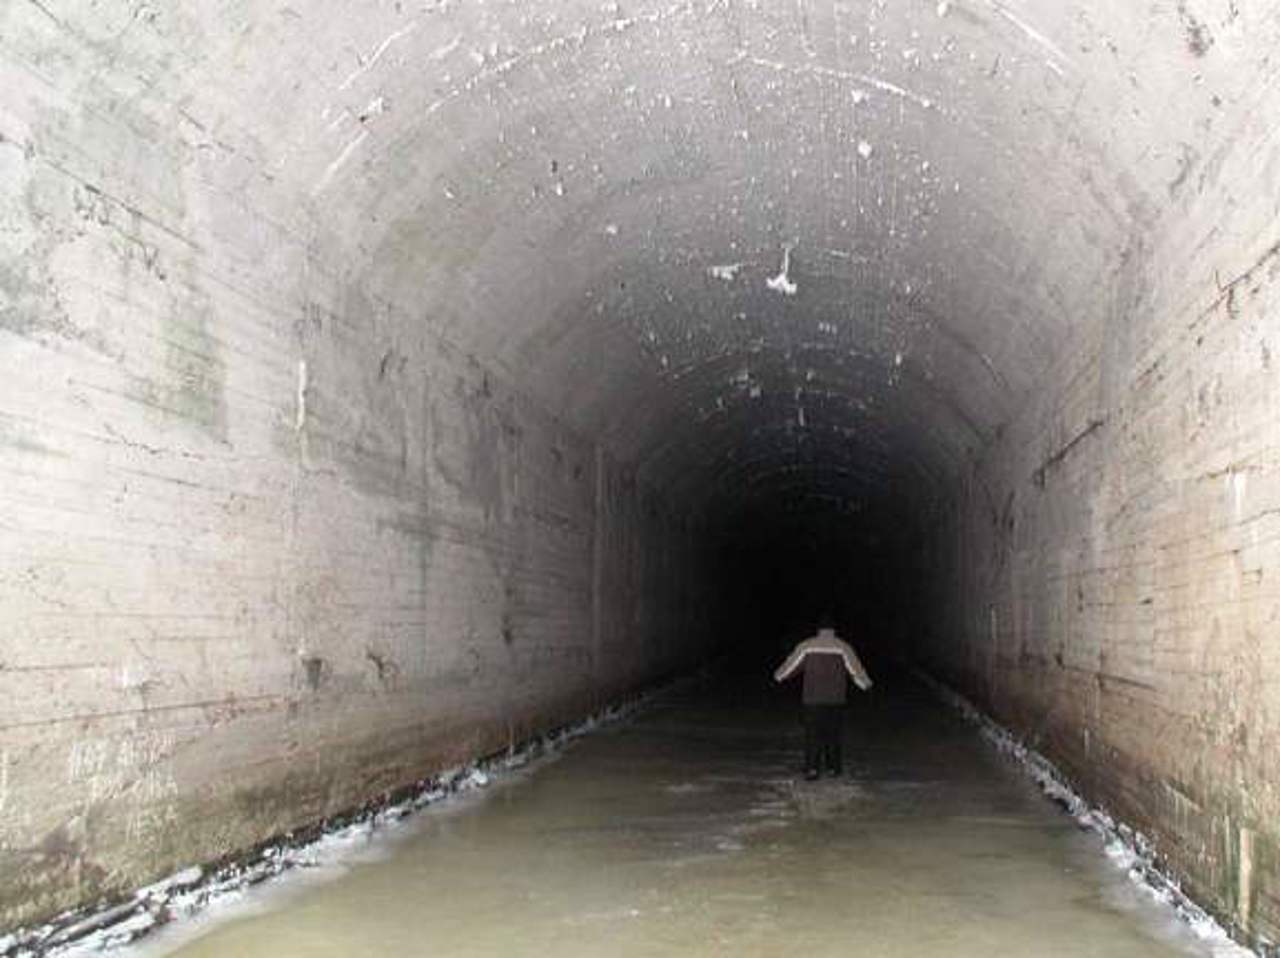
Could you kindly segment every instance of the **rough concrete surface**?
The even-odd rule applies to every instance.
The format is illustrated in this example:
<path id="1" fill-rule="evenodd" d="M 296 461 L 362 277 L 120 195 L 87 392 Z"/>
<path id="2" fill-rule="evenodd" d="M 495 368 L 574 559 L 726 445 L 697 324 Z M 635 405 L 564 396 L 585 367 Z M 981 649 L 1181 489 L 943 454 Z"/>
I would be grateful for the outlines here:
<path id="1" fill-rule="evenodd" d="M 1280 7 L 1272 0 L 1071 0 L 633 0 L 319 0 L 310 4 L 9 0 L 0 6 L 0 928 L 26 923 L 252 843 L 568 717 L 705 655 L 733 600 L 757 609 L 760 590 L 724 583 L 723 570 L 754 556 L 798 555 L 829 577 L 863 555 L 849 603 L 888 609 L 901 646 L 1057 760 L 1081 789 L 1145 831 L 1198 899 L 1255 944 L 1280 939 L 1277 597 L 1276 279 Z"/>

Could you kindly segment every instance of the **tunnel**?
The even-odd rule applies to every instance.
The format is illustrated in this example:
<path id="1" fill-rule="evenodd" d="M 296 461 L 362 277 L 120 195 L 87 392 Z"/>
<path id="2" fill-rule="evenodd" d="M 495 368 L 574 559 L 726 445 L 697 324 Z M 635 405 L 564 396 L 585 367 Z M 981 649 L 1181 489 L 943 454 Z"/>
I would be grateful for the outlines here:
<path id="1" fill-rule="evenodd" d="M 0 14 L 0 934 L 116 902 L 171 873 L 221 862 L 709 667 L 751 684 L 825 613 L 874 667 L 952 691 L 1050 762 L 1081 796 L 1148 843 L 1157 866 L 1240 942 L 1265 951 L 1280 938 L 1280 663 L 1276 651 L 1280 557 L 1280 390 L 1273 365 L 1280 276 L 1280 6 L 1263 0 L 595 0 L 8 1 Z"/>

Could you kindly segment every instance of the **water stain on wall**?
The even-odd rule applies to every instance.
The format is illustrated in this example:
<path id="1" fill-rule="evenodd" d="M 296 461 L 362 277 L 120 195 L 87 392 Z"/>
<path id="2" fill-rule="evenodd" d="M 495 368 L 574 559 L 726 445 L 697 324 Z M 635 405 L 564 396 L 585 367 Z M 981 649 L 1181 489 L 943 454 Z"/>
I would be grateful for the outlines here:
<path id="1" fill-rule="evenodd" d="M 216 440 L 223 441 L 227 438 L 227 410 L 225 392 L 226 367 L 221 355 L 221 345 L 214 331 L 218 318 L 207 297 L 199 291 L 191 290 L 186 297 L 175 297 L 162 319 L 163 356 L 161 369 L 153 376 L 134 380 L 137 396 L 151 406 L 177 418 Z"/>
<path id="2" fill-rule="evenodd" d="M 514 465 L 518 456 L 520 431 L 509 411 L 496 399 L 488 374 L 481 373 L 475 383 L 468 377 L 458 377 L 452 395 L 438 398 L 430 405 L 433 430 L 433 460 L 440 475 L 464 500 L 480 508 L 488 520 L 509 520 L 515 491 Z"/>

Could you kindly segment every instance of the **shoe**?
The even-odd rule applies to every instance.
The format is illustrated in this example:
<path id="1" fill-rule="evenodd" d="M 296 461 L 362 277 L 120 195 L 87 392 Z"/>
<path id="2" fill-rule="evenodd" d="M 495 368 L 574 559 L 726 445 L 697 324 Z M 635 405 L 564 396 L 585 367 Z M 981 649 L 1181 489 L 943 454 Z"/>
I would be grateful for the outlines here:
<path id="1" fill-rule="evenodd" d="M 819 773 L 817 769 L 807 769 L 804 774 L 805 779 L 808 781 L 813 781 L 819 779 Z"/>
<path id="2" fill-rule="evenodd" d="M 833 777 L 842 777 L 843 771 L 841 767 L 837 767 L 828 769 L 829 774 Z"/>

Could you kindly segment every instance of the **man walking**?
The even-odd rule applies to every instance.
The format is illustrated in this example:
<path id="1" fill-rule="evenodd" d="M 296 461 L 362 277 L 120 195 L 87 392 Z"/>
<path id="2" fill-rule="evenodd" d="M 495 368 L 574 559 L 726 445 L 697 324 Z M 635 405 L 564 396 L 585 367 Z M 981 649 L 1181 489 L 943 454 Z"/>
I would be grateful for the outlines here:
<path id="1" fill-rule="evenodd" d="M 855 651 L 824 622 L 816 635 L 799 642 L 774 674 L 775 681 L 782 682 L 802 668 L 804 677 L 802 699 L 804 711 L 805 741 L 805 777 L 809 780 L 817 779 L 823 767 L 834 775 L 842 774 L 843 730 L 843 716 L 847 695 L 847 676 L 864 692 L 873 685 Z"/>

